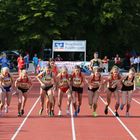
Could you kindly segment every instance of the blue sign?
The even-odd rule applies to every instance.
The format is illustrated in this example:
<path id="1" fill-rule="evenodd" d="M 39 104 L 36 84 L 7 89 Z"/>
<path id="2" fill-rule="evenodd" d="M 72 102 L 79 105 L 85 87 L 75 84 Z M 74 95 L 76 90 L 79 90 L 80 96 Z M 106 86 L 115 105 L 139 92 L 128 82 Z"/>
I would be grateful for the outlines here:
<path id="1" fill-rule="evenodd" d="M 54 45 L 55 48 L 61 48 L 59 49 L 64 48 L 64 42 L 55 42 Z"/>

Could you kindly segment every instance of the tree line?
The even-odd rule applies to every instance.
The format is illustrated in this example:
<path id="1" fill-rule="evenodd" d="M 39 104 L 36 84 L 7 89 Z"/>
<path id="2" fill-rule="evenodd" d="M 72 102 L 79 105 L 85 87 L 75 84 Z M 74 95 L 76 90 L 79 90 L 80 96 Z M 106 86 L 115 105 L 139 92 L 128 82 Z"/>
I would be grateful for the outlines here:
<path id="1" fill-rule="evenodd" d="M 56 40 L 60 39 L 67 40 L 87 40 L 87 55 L 89 59 L 92 58 L 94 51 L 99 51 L 102 56 L 107 55 L 114 55 L 118 53 L 123 56 L 126 51 L 130 51 L 133 49 L 140 51 L 140 0 L 76 0 L 1 0 L 0 3 L 0 50 L 15 49 L 21 49 L 27 51 L 31 53 L 40 52 L 40 55 L 42 55 L 44 48 L 51 48 L 52 44 L 52 40 Z"/>

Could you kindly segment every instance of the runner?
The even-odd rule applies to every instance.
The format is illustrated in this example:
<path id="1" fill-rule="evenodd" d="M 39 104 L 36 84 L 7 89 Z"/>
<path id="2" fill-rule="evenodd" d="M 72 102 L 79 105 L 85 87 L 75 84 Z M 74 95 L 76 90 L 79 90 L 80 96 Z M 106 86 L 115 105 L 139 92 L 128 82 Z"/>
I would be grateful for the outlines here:
<path id="1" fill-rule="evenodd" d="M 58 105 L 59 109 L 58 116 L 62 116 L 62 107 L 61 109 L 62 105 L 63 95 L 66 93 L 68 99 L 67 102 L 67 107 L 66 112 L 68 116 L 70 113 L 69 108 L 70 110 L 71 97 L 72 99 L 71 88 L 70 83 L 71 79 L 69 73 L 68 75 L 68 71 L 66 67 L 62 67 L 61 71 L 60 72 L 57 77 L 58 91 Z"/>
<path id="2" fill-rule="evenodd" d="M 56 77 L 58 73 L 58 69 L 55 63 L 55 60 L 52 58 L 49 59 L 49 64 L 51 68 L 51 70 L 54 76 Z M 56 101 L 55 97 L 58 91 L 57 92 L 57 88 L 56 85 L 53 91 L 53 95 L 54 105 L 53 107 L 55 107 L 55 103 Z M 47 108 L 48 108 L 49 103 L 50 102 L 46 100 Z M 47 104 L 47 102 L 48 102 L 48 103 Z M 53 110 L 54 110 L 54 109 L 53 108 Z"/>
<path id="3" fill-rule="evenodd" d="M 4 67 L 1 69 L 0 82 L 0 102 L 1 100 L 0 105 L 0 112 L 1 114 L 4 106 L 5 104 L 5 113 L 8 113 L 8 108 L 10 105 L 12 94 L 13 83 L 13 79 L 9 71 L 9 68 L 8 67 Z"/>
<path id="4" fill-rule="evenodd" d="M 107 116 L 108 112 L 108 106 L 109 106 L 111 102 L 111 97 L 113 92 L 114 93 L 115 101 L 116 99 L 115 110 L 115 116 L 119 117 L 119 115 L 117 111 L 119 107 L 120 103 L 120 97 L 119 92 L 118 90 L 120 85 L 121 79 L 121 77 L 119 73 L 119 68 L 117 66 L 113 66 L 111 70 L 108 78 L 105 83 L 107 83 L 107 90 L 108 88 L 107 93 L 107 104 L 105 108 L 104 112 Z"/>
<path id="5" fill-rule="evenodd" d="M 83 86 L 84 86 L 84 77 L 82 73 L 81 74 L 80 66 L 76 65 L 74 71 L 72 75 L 72 94 L 73 104 L 75 111 L 74 116 L 76 117 L 79 112 L 80 112 L 80 108 L 82 103 Z M 76 97 L 78 97 L 78 106 L 77 104 Z"/>
<path id="6" fill-rule="evenodd" d="M 123 109 L 126 104 L 126 115 L 128 118 L 129 114 L 130 107 L 131 105 L 132 95 L 135 88 L 135 69 L 133 68 L 132 67 L 129 71 L 128 75 L 126 76 L 122 82 L 122 89 L 121 87 L 122 93 L 122 102 L 120 108 L 122 111 Z"/>
<path id="7" fill-rule="evenodd" d="M 55 60 L 52 58 L 50 58 L 49 61 L 49 63 L 53 73 L 54 73 L 54 74 L 56 77 L 58 73 L 58 69 L 55 63 Z"/>
<path id="8" fill-rule="evenodd" d="M 88 99 L 90 108 L 93 109 L 93 115 L 94 117 L 98 116 L 96 112 L 98 99 L 99 98 L 99 94 L 102 86 L 102 82 L 103 84 L 101 74 L 99 68 L 95 68 L 94 67 L 93 72 L 89 77 L 87 77 L 86 81 L 88 85 Z"/>
<path id="9" fill-rule="evenodd" d="M 101 70 L 102 68 L 102 60 L 98 58 L 98 52 L 96 52 L 94 53 L 94 57 L 90 62 L 89 68 L 92 72 L 94 68 L 99 67 Z"/>
<path id="10" fill-rule="evenodd" d="M 21 72 L 19 76 L 15 82 L 15 86 L 17 89 L 18 103 L 18 115 L 19 117 L 23 115 L 24 114 L 24 110 L 26 103 L 28 95 L 28 94 L 30 91 L 32 84 L 31 80 L 29 79 L 27 71 L 24 69 L 22 70 L 21 71 Z"/>
<path id="11" fill-rule="evenodd" d="M 55 87 L 55 78 L 51 70 L 51 69 L 50 65 L 47 65 L 45 71 L 44 71 L 37 75 L 37 78 L 41 85 L 40 89 L 41 103 L 41 108 L 39 112 L 39 115 L 42 115 L 44 108 L 44 103 L 45 97 L 47 97 L 46 100 L 47 98 L 46 104 L 47 112 L 49 116 L 54 116 L 54 102 L 53 91 Z"/>

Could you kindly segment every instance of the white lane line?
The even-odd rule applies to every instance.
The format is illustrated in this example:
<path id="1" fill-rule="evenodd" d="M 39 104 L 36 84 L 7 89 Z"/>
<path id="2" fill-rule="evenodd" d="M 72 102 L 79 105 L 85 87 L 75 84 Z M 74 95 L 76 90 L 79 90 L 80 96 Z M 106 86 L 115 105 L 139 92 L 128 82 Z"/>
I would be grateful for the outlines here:
<path id="1" fill-rule="evenodd" d="M 72 103 L 70 106 L 71 118 L 72 131 L 72 137 L 73 139 L 71 140 L 76 140 L 76 136 L 75 127 L 73 115 Z"/>
<path id="2" fill-rule="evenodd" d="M 138 140 L 134 135 L 127 127 L 121 120 L 120 118 L 116 117 L 116 118 L 123 127 L 129 134 L 131 136 L 133 140 Z M 106 102 L 104 101 L 102 97 L 100 97 L 101 101 L 106 105 Z M 115 116 L 115 115 L 112 109 L 109 107 L 109 109 L 114 116 Z"/>
<path id="3" fill-rule="evenodd" d="M 133 98 L 131 99 L 138 104 L 140 104 L 140 102 Z"/>
<path id="4" fill-rule="evenodd" d="M 36 101 L 33 105 L 31 109 L 30 110 L 27 115 L 22 122 L 12 137 L 11 140 L 15 140 L 16 137 L 25 123 L 33 110 L 37 104 L 40 98 L 39 96 Z"/>

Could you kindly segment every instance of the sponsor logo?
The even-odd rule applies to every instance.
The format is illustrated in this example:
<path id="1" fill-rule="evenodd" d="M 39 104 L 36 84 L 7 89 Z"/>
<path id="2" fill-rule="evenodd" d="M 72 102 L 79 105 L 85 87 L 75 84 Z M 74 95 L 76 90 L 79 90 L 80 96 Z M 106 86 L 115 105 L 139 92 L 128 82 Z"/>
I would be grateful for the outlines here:
<path id="1" fill-rule="evenodd" d="M 64 49 L 64 42 L 55 42 L 54 44 L 54 48 L 57 49 Z"/>

